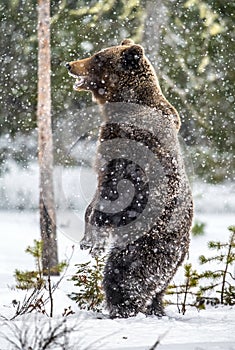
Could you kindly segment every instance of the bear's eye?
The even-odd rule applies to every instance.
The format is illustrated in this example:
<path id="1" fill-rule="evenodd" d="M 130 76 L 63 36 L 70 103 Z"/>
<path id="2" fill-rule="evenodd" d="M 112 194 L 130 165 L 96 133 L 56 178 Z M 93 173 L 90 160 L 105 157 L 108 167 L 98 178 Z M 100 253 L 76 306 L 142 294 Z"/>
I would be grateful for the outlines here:
<path id="1" fill-rule="evenodd" d="M 97 53 L 94 57 L 94 59 L 95 63 L 99 63 L 100 61 L 101 60 L 99 55 Z"/>

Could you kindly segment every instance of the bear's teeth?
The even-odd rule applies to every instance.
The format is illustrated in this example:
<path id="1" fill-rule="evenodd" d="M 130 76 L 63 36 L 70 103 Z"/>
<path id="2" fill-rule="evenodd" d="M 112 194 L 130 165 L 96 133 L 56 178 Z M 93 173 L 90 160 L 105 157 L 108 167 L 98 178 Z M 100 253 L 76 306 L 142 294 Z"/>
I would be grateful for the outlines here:
<path id="1" fill-rule="evenodd" d="M 84 78 L 80 77 L 78 78 L 77 78 L 74 85 L 74 89 L 76 89 L 80 87 L 80 86 L 84 84 Z"/>

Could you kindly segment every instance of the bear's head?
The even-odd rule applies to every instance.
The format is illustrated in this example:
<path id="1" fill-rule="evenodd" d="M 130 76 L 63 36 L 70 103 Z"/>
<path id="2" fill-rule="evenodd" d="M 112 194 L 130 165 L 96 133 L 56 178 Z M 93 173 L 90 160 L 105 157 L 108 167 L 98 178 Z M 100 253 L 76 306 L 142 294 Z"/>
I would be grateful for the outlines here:
<path id="1" fill-rule="evenodd" d="M 130 102 L 151 105 L 156 105 L 150 101 L 156 94 L 161 94 L 161 92 L 156 75 L 153 68 L 145 55 L 142 46 L 135 44 L 131 39 L 126 39 L 119 45 L 104 49 L 88 58 L 67 63 L 66 66 L 71 74 L 76 80 L 73 88 L 78 91 L 85 90 L 92 92 L 98 103 L 103 104 L 107 102 Z"/>

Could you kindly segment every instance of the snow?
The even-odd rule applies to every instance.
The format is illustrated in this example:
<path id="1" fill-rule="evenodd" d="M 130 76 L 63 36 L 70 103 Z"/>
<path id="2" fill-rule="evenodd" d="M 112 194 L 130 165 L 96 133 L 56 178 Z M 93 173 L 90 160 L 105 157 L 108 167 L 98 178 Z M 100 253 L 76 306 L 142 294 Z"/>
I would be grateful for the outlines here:
<path id="1" fill-rule="evenodd" d="M 0 209 L 37 209 L 38 205 L 38 193 L 35 189 L 35 183 L 38 183 L 39 173 L 37 162 L 28 163 L 27 167 L 23 167 L 15 162 L 7 160 L 5 164 L 7 171 L 0 176 Z M 80 166 L 64 168 L 57 166 L 54 173 L 55 181 L 55 192 L 57 199 L 57 205 L 62 209 L 71 208 L 80 210 L 89 204 L 96 187 L 96 174 L 89 168 Z M 201 182 L 203 181 L 192 181 L 191 185 L 196 203 L 196 211 L 202 213 L 219 213 L 224 212 L 231 213 L 235 211 L 235 182 L 227 182 L 215 185 Z M 92 154 L 95 155 L 95 149 L 93 149 Z M 65 200 L 62 206 L 62 199 Z"/>
<path id="2" fill-rule="evenodd" d="M 12 300 L 22 300 L 26 293 L 13 288 L 15 283 L 13 275 L 16 268 L 22 270 L 31 269 L 34 265 L 33 258 L 24 252 L 27 246 L 32 244 L 34 239 L 39 239 L 39 222 L 38 211 L 31 208 L 36 208 L 37 193 L 28 194 L 27 210 L 16 210 L 12 205 L 15 200 L 21 200 L 37 180 L 37 170 L 35 165 L 25 170 L 18 170 L 12 164 L 12 170 L 1 179 L 8 201 L 1 204 L 1 208 L 8 207 L 12 210 L 0 210 L 0 231 L 2 235 L 0 250 L 0 321 L 0 350 L 15 349 L 8 344 L 5 338 L 6 335 L 14 338 L 15 332 L 9 328 L 15 325 L 22 330 L 26 328 L 30 330 L 28 339 L 29 343 L 36 328 L 40 328 L 44 334 L 51 323 L 55 325 L 63 320 L 62 315 L 64 308 L 70 307 L 76 313 L 66 318 L 67 327 L 72 329 L 69 339 L 71 349 L 134 350 L 148 350 L 159 340 L 157 348 L 165 350 L 235 350 L 235 308 L 227 306 L 210 307 L 199 312 L 194 308 L 188 308 L 185 315 L 179 314 L 175 306 L 166 307 L 166 316 L 160 319 L 153 316 L 149 317 L 140 314 L 133 318 L 110 320 L 106 314 L 102 315 L 78 309 L 77 304 L 67 297 L 68 292 L 75 291 L 74 282 L 67 281 L 75 271 L 74 264 L 85 262 L 90 260 L 88 253 L 79 249 L 78 242 L 81 238 L 83 233 L 83 221 L 84 209 L 95 187 L 85 185 L 95 176 L 86 169 L 78 169 L 73 172 L 62 174 L 62 182 L 71 181 L 64 191 L 68 205 L 64 208 L 60 207 L 57 213 L 58 225 L 58 243 L 60 260 L 68 258 L 74 249 L 73 255 L 65 277 L 54 295 L 54 316 L 52 320 L 43 314 L 33 313 L 19 317 L 12 321 L 6 321 L 2 317 L 9 319 L 13 316 L 15 311 L 12 305 Z M 198 256 L 202 254 L 208 254 L 207 241 L 212 240 L 219 240 L 226 241 L 229 236 L 227 227 L 234 224 L 235 197 L 233 183 L 223 184 L 217 186 L 200 183 L 195 183 L 193 187 L 196 211 L 195 216 L 197 220 L 206 223 L 206 235 L 192 238 L 190 247 L 189 260 L 195 268 L 199 269 Z M 182 281 L 183 269 L 181 268 L 175 276 L 174 281 Z M 75 189 L 80 175 L 80 191 L 78 196 L 74 197 Z M 80 201 L 76 208 L 70 204 Z M 56 346 L 51 349 L 61 349 Z M 20 181 L 13 181 L 14 177 Z"/>

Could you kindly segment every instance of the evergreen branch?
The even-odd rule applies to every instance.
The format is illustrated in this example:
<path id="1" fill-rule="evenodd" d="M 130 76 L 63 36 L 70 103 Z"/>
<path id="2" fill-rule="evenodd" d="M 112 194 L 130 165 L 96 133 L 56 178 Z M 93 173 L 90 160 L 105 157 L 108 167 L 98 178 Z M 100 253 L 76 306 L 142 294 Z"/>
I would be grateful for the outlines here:
<path id="1" fill-rule="evenodd" d="M 228 245 L 228 243 L 222 243 L 219 241 L 209 241 L 208 244 L 208 248 L 211 249 L 215 249 L 219 250 L 224 247 L 227 247 Z"/>
<path id="2" fill-rule="evenodd" d="M 230 262 L 230 256 L 232 249 L 232 244 L 234 240 L 235 232 L 234 230 L 230 238 L 229 243 L 229 247 L 228 252 L 226 258 L 225 268 L 223 276 L 222 284 L 221 297 L 221 304 L 223 304 L 224 298 L 225 285 L 227 273 Z"/>
<path id="3" fill-rule="evenodd" d="M 181 291 L 176 291 L 168 292 L 168 290 L 166 294 L 169 295 L 180 295 L 185 294 L 185 290 L 179 290 Z M 196 293 L 191 291 L 186 292 L 191 295 L 196 295 Z M 179 289 L 181 286 L 180 284 Z"/>
<path id="4" fill-rule="evenodd" d="M 221 273 L 215 271 L 207 270 L 200 274 L 200 279 L 204 278 L 208 279 L 210 278 L 216 280 L 220 278 L 221 278 L 222 274 L 221 276 Z"/>
<path id="5" fill-rule="evenodd" d="M 199 256 L 199 261 L 201 265 L 202 263 L 202 265 L 209 262 L 213 261 L 217 261 L 222 262 L 225 256 L 226 255 L 221 254 L 220 256 L 215 256 L 207 258 L 203 255 Z"/>
<path id="6" fill-rule="evenodd" d="M 215 288 L 216 287 L 221 285 L 221 283 L 214 283 L 216 284 L 212 284 L 207 286 L 202 286 L 201 285 L 200 290 L 204 292 Z"/>

